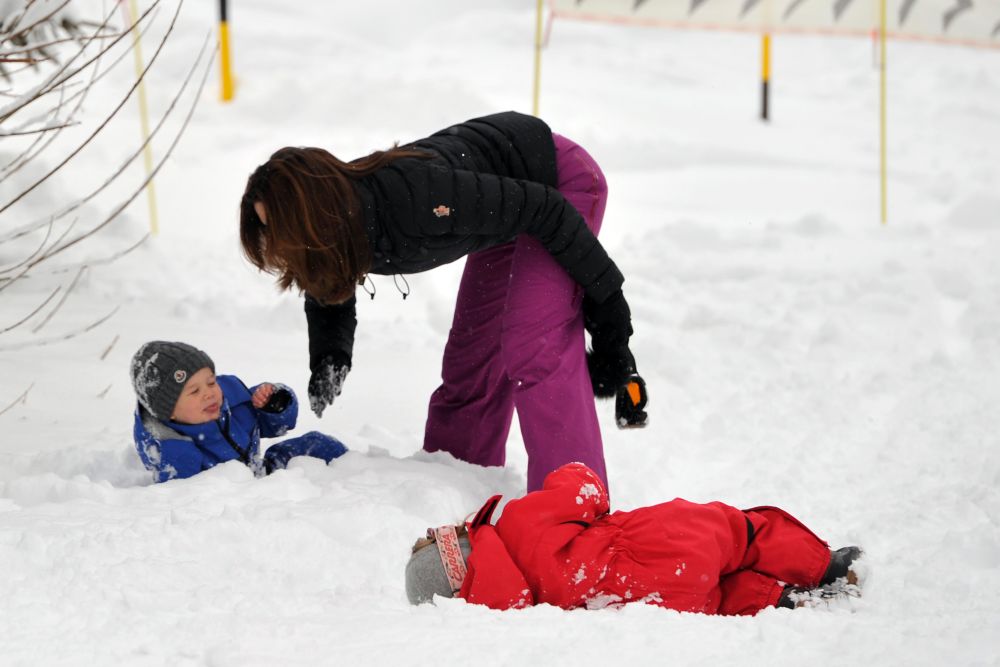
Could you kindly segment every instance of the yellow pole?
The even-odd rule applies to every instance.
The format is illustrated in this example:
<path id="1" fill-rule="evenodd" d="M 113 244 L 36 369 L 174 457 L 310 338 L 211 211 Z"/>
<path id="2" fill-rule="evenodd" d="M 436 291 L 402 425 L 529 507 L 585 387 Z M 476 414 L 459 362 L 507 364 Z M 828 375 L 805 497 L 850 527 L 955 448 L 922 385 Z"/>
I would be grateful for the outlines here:
<path id="1" fill-rule="evenodd" d="M 762 36 L 762 95 L 761 118 L 766 121 L 769 120 L 769 87 L 771 63 L 771 38 L 770 33 L 765 32 Z"/>
<path id="2" fill-rule="evenodd" d="M 881 202 L 881 221 L 883 225 L 887 223 L 887 131 L 886 108 L 887 104 L 886 93 L 886 0 L 880 0 L 880 152 Z"/>
<path id="3" fill-rule="evenodd" d="M 229 101 L 233 99 L 234 95 L 234 85 L 232 73 L 232 62 L 231 57 L 228 24 L 227 0 L 220 0 L 220 46 L 221 86 L 221 97 L 222 101 Z"/>
<path id="4" fill-rule="evenodd" d="M 534 66 L 533 97 L 532 111 L 533 115 L 537 117 L 539 113 L 540 81 L 542 41 L 543 35 L 543 6 L 544 0 L 537 0 L 536 15 L 535 51 Z"/>
<path id="5" fill-rule="evenodd" d="M 231 64 L 231 59 L 229 43 L 229 34 L 227 22 L 220 22 L 221 80 L 221 99 L 228 102 L 234 98 L 234 88 Z"/>
<path id="6" fill-rule="evenodd" d="M 153 172 L 153 159 L 152 148 L 149 142 L 150 134 L 148 116 L 148 109 L 145 86 L 145 79 L 139 81 L 138 90 L 138 98 L 142 136 L 145 143 L 144 150 L 144 164 L 148 176 Z M 150 230 L 154 236 L 158 234 L 158 219 L 154 183 L 151 178 L 146 186 L 147 197 L 150 217 Z M 141 76 L 144 68 L 139 31 L 138 26 L 133 26 L 133 49 L 136 74 L 137 78 Z M 129 0 L 129 24 L 133 24 L 139 14 L 136 0 Z"/>

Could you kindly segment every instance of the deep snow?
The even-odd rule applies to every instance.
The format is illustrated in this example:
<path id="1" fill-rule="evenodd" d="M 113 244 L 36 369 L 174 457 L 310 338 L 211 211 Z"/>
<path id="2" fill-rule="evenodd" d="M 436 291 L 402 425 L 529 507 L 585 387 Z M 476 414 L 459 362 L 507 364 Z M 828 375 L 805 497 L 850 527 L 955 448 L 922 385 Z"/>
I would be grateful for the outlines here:
<path id="1" fill-rule="evenodd" d="M 635 320 L 634 348 L 651 396 L 649 429 L 615 430 L 610 404 L 601 404 L 613 507 L 628 508 L 674 498 L 785 506 L 835 545 L 862 544 L 873 571 L 861 601 L 835 610 L 766 611 L 755 618 L 706 617 L 635 605 L 619 610 L 564 612 L 547 606 L 504 614 L 454 601 L 411 609 L 403 593 L 402 571 L 411 542 L 427 527 L 459 519 L 496 491 L 513 498 L 523 492 L 525 457 L 515 426 L 506 469 L 483 469 L 419 451 L 427 399 L 436 384 L 461 264 L 408 278 L 412 293 L 404 302 L 390 280 L 376 278 L 377 298 L 360 303 L 355 363 L 342 395 L 321 421 L 304 409 L 296 433 L 326 429 L 353 449 L 329 467 L 309 459 L 262 480 L 234 462 L 189 479 L 151 487 L 132 446 L 128 360 L 142 342 L 154 338 L 184 340 L 210 352 L 219 369 L 251 381 L 282 381 L 304 394 L 308 373 L 302 301 L 253 271 L 238 252 L 236 210 L 247 174 L 279 146 L 313 144 L 350 158 L 495 110 L 530 110 L 534 3 L 515 0 L 285 3 L 245 0 L 231 10 L 238 99 L 221 105 L 214 77 L 174 157 L 156 180 L 162 232 L 130 255 L 87 271 L 59 313 L 35 335 L 26 326 L 0 336 L 0 411 L 30 387 L 27 398 L 0 417 L 0 665 L 152 665 L 397 664 L 430 659 L 491 664 L 829 664 L 1000 665 L 1000 464 L 996 453 L 1000 428 L 1000 52 L 907 43 L 889 45 L 889 225 L 878 220 L 878 80 L 869 40 L 776 37 L 772 123 L 757 121 L 758 43 L 755 37 L 557 22 L 543 60 L 541 114 L 559 132 L 584 144 L 604 167 L 612 192 L 601 238 L 624 271 Z M 140 132 L 133 104 L 128 113 L 38 196 L 0 216 L 0 232 L 36 218 L 78 194 L 123 156 Z M 214 29 L 214 3 L 189 2 L 150 85 L 151 110 L 161 113 L 207 31 Z M 56 263 L 61 266 L 104 256 L 141 238 L 149 222 L 141 199 L 102 236 Z M 2 329 L 24 316 L 68 274 L 38 276 L 2 294 Z M 91 322 L 118 307 L 112 319 L 85 334 L 39 346 Z M 115 202 L 111 197 L 87 206 L 82 217 L 96 222 Z M 132 69 L 127 60 L 107 86 L 120 93 Z M 89 105 L 87 117 L 98 118 L 113 96 Z"/>

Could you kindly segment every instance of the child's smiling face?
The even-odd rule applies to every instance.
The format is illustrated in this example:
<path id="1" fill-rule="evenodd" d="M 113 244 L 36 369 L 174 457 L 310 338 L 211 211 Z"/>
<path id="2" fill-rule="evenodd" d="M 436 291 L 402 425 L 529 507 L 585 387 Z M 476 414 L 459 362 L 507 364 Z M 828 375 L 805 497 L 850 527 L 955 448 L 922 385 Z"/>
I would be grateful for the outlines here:
<path id="1" fill-rule="evenodd" d="M 206 367 L 201 369 L 188 379 L 174 407 L 171 419 L 180 423 L 193 424 L 201 424 L 210 422 L 219 418 L 222 402 L 222 392 L 216 381 L 215 374 L 210 368 Z"/>

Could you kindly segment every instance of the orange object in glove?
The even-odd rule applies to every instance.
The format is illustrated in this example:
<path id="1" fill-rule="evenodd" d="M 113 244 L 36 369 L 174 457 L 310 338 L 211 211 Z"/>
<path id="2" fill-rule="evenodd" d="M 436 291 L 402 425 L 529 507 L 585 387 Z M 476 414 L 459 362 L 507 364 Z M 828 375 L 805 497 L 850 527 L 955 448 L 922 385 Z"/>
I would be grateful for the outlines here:
<path id="1" fill-rule="evenodd" d="M 637 374 L 633 374 L 628 379 L 626 383 L 618 388 L 616 395 L 615 414 L 617 426 L 622 429 L 631 428 L 641 428 L 646 426 L 648 422 L 648 415 L 644 409 L 648 402 L 648 398 L 645 381 Z"/>

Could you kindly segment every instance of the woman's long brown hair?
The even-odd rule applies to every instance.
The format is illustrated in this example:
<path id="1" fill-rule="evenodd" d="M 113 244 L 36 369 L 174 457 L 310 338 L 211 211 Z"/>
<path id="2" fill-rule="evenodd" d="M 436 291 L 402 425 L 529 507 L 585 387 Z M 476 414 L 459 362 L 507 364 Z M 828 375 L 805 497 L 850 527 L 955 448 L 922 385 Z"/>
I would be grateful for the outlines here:
<path id="1" fill-rule="evenodd" d="M 243 252 L 250 262 L 263 271 L 277 275 L 279 287 L 284 290 L 294 285 L 325 304 L 340 303 L 350 298 L 371 267 L 372 257 L 358 195 L 353 181 L 368 175 L 397 159 L 408 157 L 428 157 L 427 153 L 399 147 L 374 153 L 351 163 L 344 163 L 322 148 L 285 147 L 277 151 L 249 177 L 240 208 L 240 235 Z M 255 201 L 263 204 L 267 225 L 262 222 L 254 207 Z"/>

